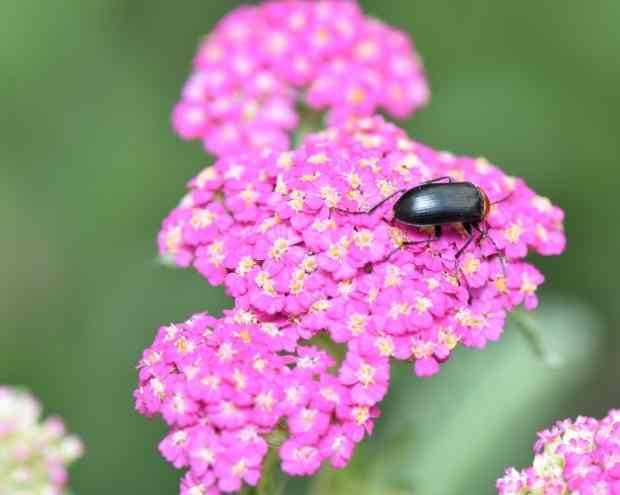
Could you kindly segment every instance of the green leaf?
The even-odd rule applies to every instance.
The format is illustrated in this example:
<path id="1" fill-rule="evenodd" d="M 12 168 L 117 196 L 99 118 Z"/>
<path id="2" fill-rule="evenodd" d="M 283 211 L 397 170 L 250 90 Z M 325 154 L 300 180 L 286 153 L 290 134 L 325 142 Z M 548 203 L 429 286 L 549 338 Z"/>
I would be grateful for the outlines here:
<path id="1" fill-rule="evenodd" d="M 542 332 L 537 337 L 542 348 L 552 350 L 561 360 L 564 366 L 553 370 L 532 351 L 529 342 L 520 335 L 515 324 L 510 322 L 500 343 L 492 343 L 480 353 L 470 349 L 459 349 L 438 375 L 429 379 L 416 378 L 410 369 L 402 363 L 395 363 L 390 393 L 382 405 L 382 416 L 378 422 L 376 434 L 361 445 L 349 466 L 344 471 L 324 470 L 312 485 L 311 494 L 402 495 L 422 494 L 426 495 L 495 493 L 494 484 L 505 468 L 515 464 L 522 465 L 531 461 L 531 447 L 535 440 L 535 433 L 555 420 L 565 418 L 562 405 L 588 377 L 588 373 L 595 367 L 600 349 L 602 332 L 598 322 L 588 309 L 572 301 L 558 301 L 548 300 L 533 314 Z"/>

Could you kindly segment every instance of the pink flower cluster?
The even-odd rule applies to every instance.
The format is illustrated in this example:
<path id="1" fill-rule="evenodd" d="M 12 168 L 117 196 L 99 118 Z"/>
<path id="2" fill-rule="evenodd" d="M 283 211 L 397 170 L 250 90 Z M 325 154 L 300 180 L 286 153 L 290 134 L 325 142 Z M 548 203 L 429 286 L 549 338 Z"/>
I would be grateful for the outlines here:
<path id="1" fill-rule="evenodd" d="M 182 98 L 173 111 L 173 125 L 180 136 L 186 139 L 202 139 L 206 149 L 217 155 L 235 154 L 239 150 L 271 148 L 286 149 L 289 141 L 288 133 L 300 123 L 296 105 L 301 102 L 313 109 L 329 109 L 330 123 L 341 122 L 351 117 L 370 116 L 380 107 L 396 117 L 404 117 L 428 101 L 429 91 L 421 63 L 407 35 L 363 15 L 356 2 L 343 0 L 275 0 L 252 6 L 241 7 L 228 14 L 205 39 L 194 59 L 194 69 L 182 92 Z"/>
<path id="2" fill-rule="evenodd" d="M 82 454 L 82 444 L 77 437 L 67 435 L 62 420 L 52 417 L 40 422 L 41 407 L 38 401 L 29 393 L 12 387 L 0 386 L 0 494 L 28 494 L 59 495 L 64 493 L 68 478 L 67 466 Z"/>
<path id="3" fill-rule="evenodd" d="M 572 494 L 591 495 L 620 495 L 620 410 L 613 410 L 602 420 L 586 417 L 579 417 L 574 421 L 569 419 L 558 422 L 550 429 L 539 433 L 534 448 L 536 454 L 532 467 L 519 471 L 513 468 L 507 470 L 504 477 L 496 481 L 499 495 L 568 495 Z"/>
<path id="4" fill-rule="evenodd" d="M 457 345 L 480 348 L 501 336 L 507 312 L 519 304 L 530 310 L 537 305 L 536 290 L 544 278 L 536 268 L 522 259 L 532 250 L 544 255 L 559 254 L 564 248 L 563 213 L 547 199 L 534 193 L 522 180 L 508 176 L 487 161 L 440 152 L 410 140 L 402 130 L 378 117 L 350 122 L 307 137 L 300 149 L 221 159 L 190 182 L 188 194 L 164 222 L 159 237 L 160 252 L 182 266 L 192 265 L 214 285 L 223 284 L 239 305 L 290 321 L 295 333 L 306 339 L 325 329 L 335 342 L 356 348 L 377 350 L 382 356 L 414 361 L 417 375 L 433 375 Z M 455 255 L 468 238 L 459 225 L 445 228 L 440 240 L 434 240 L 432 231 L 406 226 L 393 218 L 392 206 L 398 194 L 371 214 L 365 213 L 373 206 L 396 193 L 442 176 L 473 183 L 484 191 L 493 204 L 481 227 L 485 234 L 474 233 L 476 239 L 457 260 Z"/>
<path id="5" fill-rule="evenodd" d="M 354 447 L 371 429 L 378 412 L 376 405 L 386 393 L 389 375 L 387 357 L 351 347 L 336 373 L 334 359 L 325 351 L 315 347 L 300 345 L 297 330 L 289 321 L 238 308 L 217 319 L 205 314 L 197 314 L 185 322 L 160 328 L 154 343 L 146 349 L 139 366 L 139 389 L 135 392 L 136 408 L 149 417 L 160 413 L 172 430 L 159 445 L 163 456 L 176 467 L 189 469 L 181 484 L 182 495 L 213 495 L 238 491 L 245 484 L 256 485 L 261 475 L 261 467 L 271 443 L 278 437 L 286 437 L 279 449 L 283 471 L 293 475 L 315 474 L 324 460 L 337 468 L 343 467 L 351 456 Z"/>

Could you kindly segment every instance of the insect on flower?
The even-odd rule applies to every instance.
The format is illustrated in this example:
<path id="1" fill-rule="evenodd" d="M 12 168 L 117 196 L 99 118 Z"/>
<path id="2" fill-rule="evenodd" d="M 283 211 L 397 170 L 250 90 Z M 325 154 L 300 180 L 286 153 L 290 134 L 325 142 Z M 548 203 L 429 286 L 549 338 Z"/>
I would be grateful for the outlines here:
<path id="1" fill-rule="evenodd" d="M 422 377 L 437 373 L 457 345 L 480 348 L 501 337 L 507 313 L 520 304 L 531 310 L 537 305 L 536 290 L 545 277 L 524 259 L 531 250 L 544 255 L 556 255 L 564 250 L 563 212 L 546 198 L 531 190 L 521 178 L 507 176 L 501 169 L 481 159 L 438 151 L 409 139 L 404 131 L 378 117 L 354 121 L 308 136 L 298 148 L 286 152 L 252 153 L 220 159 L 191 182 L 187 194 L 164 222 L 158 239 L 162 255 L 171 257 L 178 266 L 192 266 L 213 284 L 224 285 L 236 302 L 264 314 L 294 322 L 305 340 L 326 329 L 335 342 L 380 350 L 381 355 L 404 360 L 415 359 L 415 372 Z M 432 231 L 437 224 L 443 231 L 438 241 Z M 469 224 L 472 240 L 468 243 L 464 224 Z"/>
<path id="2" fill-rule="evenodd" d="M 473 229 L 480 233 L 480 239 L 487 238 L 494 244 L 493 239 L 487 236 L 487 231 L 480 227 L 488 215 L 492 204 L 496 204 L 508 199 L 510 193 L 504 198 L 492 203 L 483 189 L 470 182 L 456 182 L 449 176 L 443 176 L 422 183 L 408 190 L 401 189 L 394 192 L 366 211 L 351 212 L 343 210 L 337 210 L 344 213 L 363 214 L 371 214 L 388 201 L 401 194 L 393 207 L 394 218 L 399 222 L 408 226 L 419 227 L 434 227 L 434 237 L 429 239 L 403 242 L 403 246 L 432 242 L 440 239 L 443 225 L 457 224 L 462 226 L 468 236 L 466 241 L 458 250 L 455 255 L 455 263 L 475 238 Z M 495 245 L 497 252 L 504 265 L 504 258 Z"/>

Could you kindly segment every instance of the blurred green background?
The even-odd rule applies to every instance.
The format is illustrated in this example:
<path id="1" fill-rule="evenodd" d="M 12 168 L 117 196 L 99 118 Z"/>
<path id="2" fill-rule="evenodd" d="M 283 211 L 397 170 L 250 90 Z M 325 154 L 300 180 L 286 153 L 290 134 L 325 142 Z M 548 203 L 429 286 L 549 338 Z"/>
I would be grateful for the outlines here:
<path id="1" fill-rule="evenodd" d="M 155 447 L 165 428 L 159 421 L 150 422 L 133 412 L 131 394 L 136 382 L 135 364 L 159 325 L 184 318 L 200 309 L 218 310 L 225 299 L 192 272 L 164 269 L 156 264 L 154 239 L 160 221 L 182 194 L 185 181 L 208 162 L 198 143 L 181 143 L 169 129 L 169 111 L 186 76 L 197 41 L 236 2 L 208 0 L 173 2 L 137 0 L 6 0 L 0 3 L 0 226 L 0 383 L 27 385 L 45 403 L 46 411 L 61 414 L 87 444 L 87 455 L 72 469 L 72 486 L 78 494 L 175 494 L 179 475 L 160 458 Z M 493 483 L 505 466 L 527 464 L 536 431 L 554 420 L 580 413 L 601 416 L 612 406 L 620 406 L 620 307 L 618 295 L 620 232 L 618 225 L 619 173 L 620 4 L 617 0 L 522 2 L 417 0 L 413 1 L 362 1 L 367 11 L 411 33 L 427 67 L 433 88 L 433 104 L 405 124 L 413 137 L 440 148 L 487 157 L 565 208 L 569 248 L 561 258 L 536 260 L 548 277 L 536 317 L 548 344 L 564 357 L 564 368 L 547 370 L 520 334 L 510 327 L 504 339 L 483 352 L 463 351 L 433 380 L 419 380 L 399 366 L 375 437 L 362 447 L 350 470 L 337 474 L 323 472 L 311 493 L 472 494 L 493 493 Z M 289 493 L 303 493 L 305 484 L 293 483 Z"/>

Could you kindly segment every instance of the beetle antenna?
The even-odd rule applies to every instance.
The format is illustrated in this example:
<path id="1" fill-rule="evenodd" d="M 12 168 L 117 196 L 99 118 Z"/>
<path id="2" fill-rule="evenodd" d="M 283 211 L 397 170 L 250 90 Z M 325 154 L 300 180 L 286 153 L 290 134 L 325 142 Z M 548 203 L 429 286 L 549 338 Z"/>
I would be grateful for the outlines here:
<path id="1" fill-rule="evenodd" d="M 514 192 L 515 191 L 510 191 L 506 196 L 498 200 L 491 203 L 489 204 L 493 205 L 504 202 L 510 198 Z"/>
<path id="2" fill-rule="evenodd" d="M 339 208 L 331 208 L 331 210 L 335 211 L 342 214 L 350 214 L 355 215 L 366 214 L 370 214 L 374 213 L 377 209 L 390 200 L 396 196 L 396 195 L 405 191 L 404 189 L 398 189 L 387 196 L 374 205 L 368 210 L 356 211 L 352 211 Z"/>

